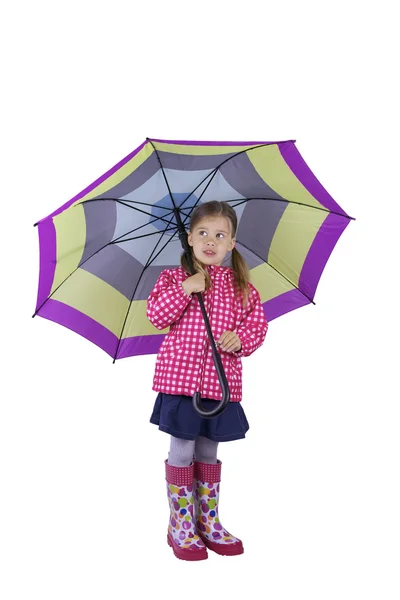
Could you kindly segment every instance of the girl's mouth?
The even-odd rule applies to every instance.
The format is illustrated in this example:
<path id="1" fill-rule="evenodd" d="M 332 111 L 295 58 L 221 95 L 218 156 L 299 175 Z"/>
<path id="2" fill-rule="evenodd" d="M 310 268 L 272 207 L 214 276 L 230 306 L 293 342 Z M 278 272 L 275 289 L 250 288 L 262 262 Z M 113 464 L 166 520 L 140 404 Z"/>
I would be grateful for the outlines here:
<path id="1" fill-rule="evenodd" d="M 209 256 L 211 256 L 215 255 L 215 252 L 209 251 L 204 251 L 205 254 Z"/>

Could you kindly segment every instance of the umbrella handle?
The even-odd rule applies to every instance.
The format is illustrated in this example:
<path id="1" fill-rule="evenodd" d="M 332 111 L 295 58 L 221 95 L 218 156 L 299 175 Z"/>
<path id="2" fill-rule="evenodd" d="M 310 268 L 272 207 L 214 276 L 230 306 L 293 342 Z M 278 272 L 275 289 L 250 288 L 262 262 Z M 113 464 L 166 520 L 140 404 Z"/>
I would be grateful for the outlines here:
<path id="1" fill-rule="evenodd" d="M 212 418 L 217 416 L 223 412 L 230 402 L 230 392 L 228 383 L 225 372 L 223 367 L 221 358 L 216 348 L 208 317 L 205 309 L 204 302 L 201 292 L 197 292 L 197 296 L 199 301 L 212 350 L 214 362 L 222 390 L 223 397 L 218 406 L 210 411 L 207 411 L 201 404 L 201 393 L 196 391 L 192 399 L 194 408 L 198 414 L 204 418 Z M 182 223 L 180 216 L 179 209 L 175 208 L 174 210 L 177 221 L 180 241 L 185 252 L 189 265 L 192 274 L 196 274 L 191 256 L 187 233 Z"/>
<path id="2" fill-rule="evenodd" d="M 193 396 L 193 405 L 197 413 L 204 418 L 212 418 L 217 416 L 223 412 L 230 402 L 230 391 L 226 376 L 222 363 L 221 357 L 218 352 L 216 347 L 210 326 L 207 314 L 205 310 L 203 297 L 202 297 L 200 292 L 197 294 L 208 334 L 212 350 L 214 362 L 222 390 L 223 397 L 218 406 L 210 411 L 206 410 L 201 403 L 201 396 L 200 392 L 196 392 Z"/>

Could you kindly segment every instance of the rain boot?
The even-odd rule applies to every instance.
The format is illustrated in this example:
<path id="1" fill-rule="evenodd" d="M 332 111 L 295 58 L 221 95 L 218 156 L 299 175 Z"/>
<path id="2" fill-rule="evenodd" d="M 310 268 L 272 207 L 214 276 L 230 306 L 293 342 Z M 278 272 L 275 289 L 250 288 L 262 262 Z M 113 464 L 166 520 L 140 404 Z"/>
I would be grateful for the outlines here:
<path id="1" fill-rule="evenodd" d="M 196 530 L 194 512 L 194 499 L 193 490 L 194 468 L 193 462 L 189 467 L 180 467 L 170 466 L 165 459 L 166 476 L 168 497 L 170 509 L 170 516 L 167 539 L 168 544 L 172 547 L 174 553 L 177 558 L 190 561 L 203 560 L 208 558 L 207 550 L 204 543 L 199 537 Z"/>
<path id="2" fill-rule="evenodd" d="M 195 505 L 197 530 L 206 547 L 220 555 L 230 556 L 244 553 L 244 550 L 241 540 L 230 534 L 220 523 L 218 510 L 222 462 L 218 460 L 216 464 L 212 464 L 194 461 L 194 483 Z"/>

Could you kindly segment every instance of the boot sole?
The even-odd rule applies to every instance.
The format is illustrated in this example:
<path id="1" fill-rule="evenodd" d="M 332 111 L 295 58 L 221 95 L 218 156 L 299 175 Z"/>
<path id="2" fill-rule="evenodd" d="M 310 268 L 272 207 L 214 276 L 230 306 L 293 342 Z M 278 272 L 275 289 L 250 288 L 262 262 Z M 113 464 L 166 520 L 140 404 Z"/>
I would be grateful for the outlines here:
<path id="1" fill-rule="evenodd" d="M 178 546 L 170 536 L 168 532 L 167 538 L 167 542 L 170 548 L 171 546 L 175 556 L 179 559 L 189 561 L 193 561 L 204 560 L 208 558 L 207 549 L 205 548 L 197 550 L 192 550 L 181 548 Z"/>
<path id="2" fill-rule="evenodd" d="M 217 554 L 225 556 L 231 556 L 243 554 L 244 550 L 242 542 L 238 542 L 231 545 L 225 544 L 220 544 L 213 542 L 202 536 L 200 536 L 203 542 L 209 550 L 213 551 Z"/>

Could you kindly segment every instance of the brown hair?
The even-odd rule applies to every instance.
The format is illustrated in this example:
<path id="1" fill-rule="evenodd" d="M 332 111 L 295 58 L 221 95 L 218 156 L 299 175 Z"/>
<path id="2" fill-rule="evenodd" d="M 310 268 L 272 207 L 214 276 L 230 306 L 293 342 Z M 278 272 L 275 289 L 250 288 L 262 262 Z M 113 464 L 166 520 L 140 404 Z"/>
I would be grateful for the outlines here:
<path id="1" fill-rule="evenodd" d="M 209 201 L 197 206 L 192 213 L 189 227 L 189 231 L 192 232 L 198 222 L 206 218 L 213 217 L 225 217 L 231 225 L 231 234 L 234 239 L 237 229 L 237 216 L 235 211 L 227 202 L 221 201 Z M 232 251 L 231 260 L 231 266 L 235 277 L 236 293 L 241 292 L 243 295 L 243 308 L 247 303 L 249 290 L 248 285 L 250 278 L 249 269 L 247 264 L 235 246 Z M 211 279 L 208 272 L 196 258 L 192 248 L 189 244 L 189 249 L 195 271 L 202 273 L 205 277 L 205 290 L 211 287 Z M 181 253 L 181 265 L 190 277 L 192 274 L 189 267 L 185 252 Z"/>

